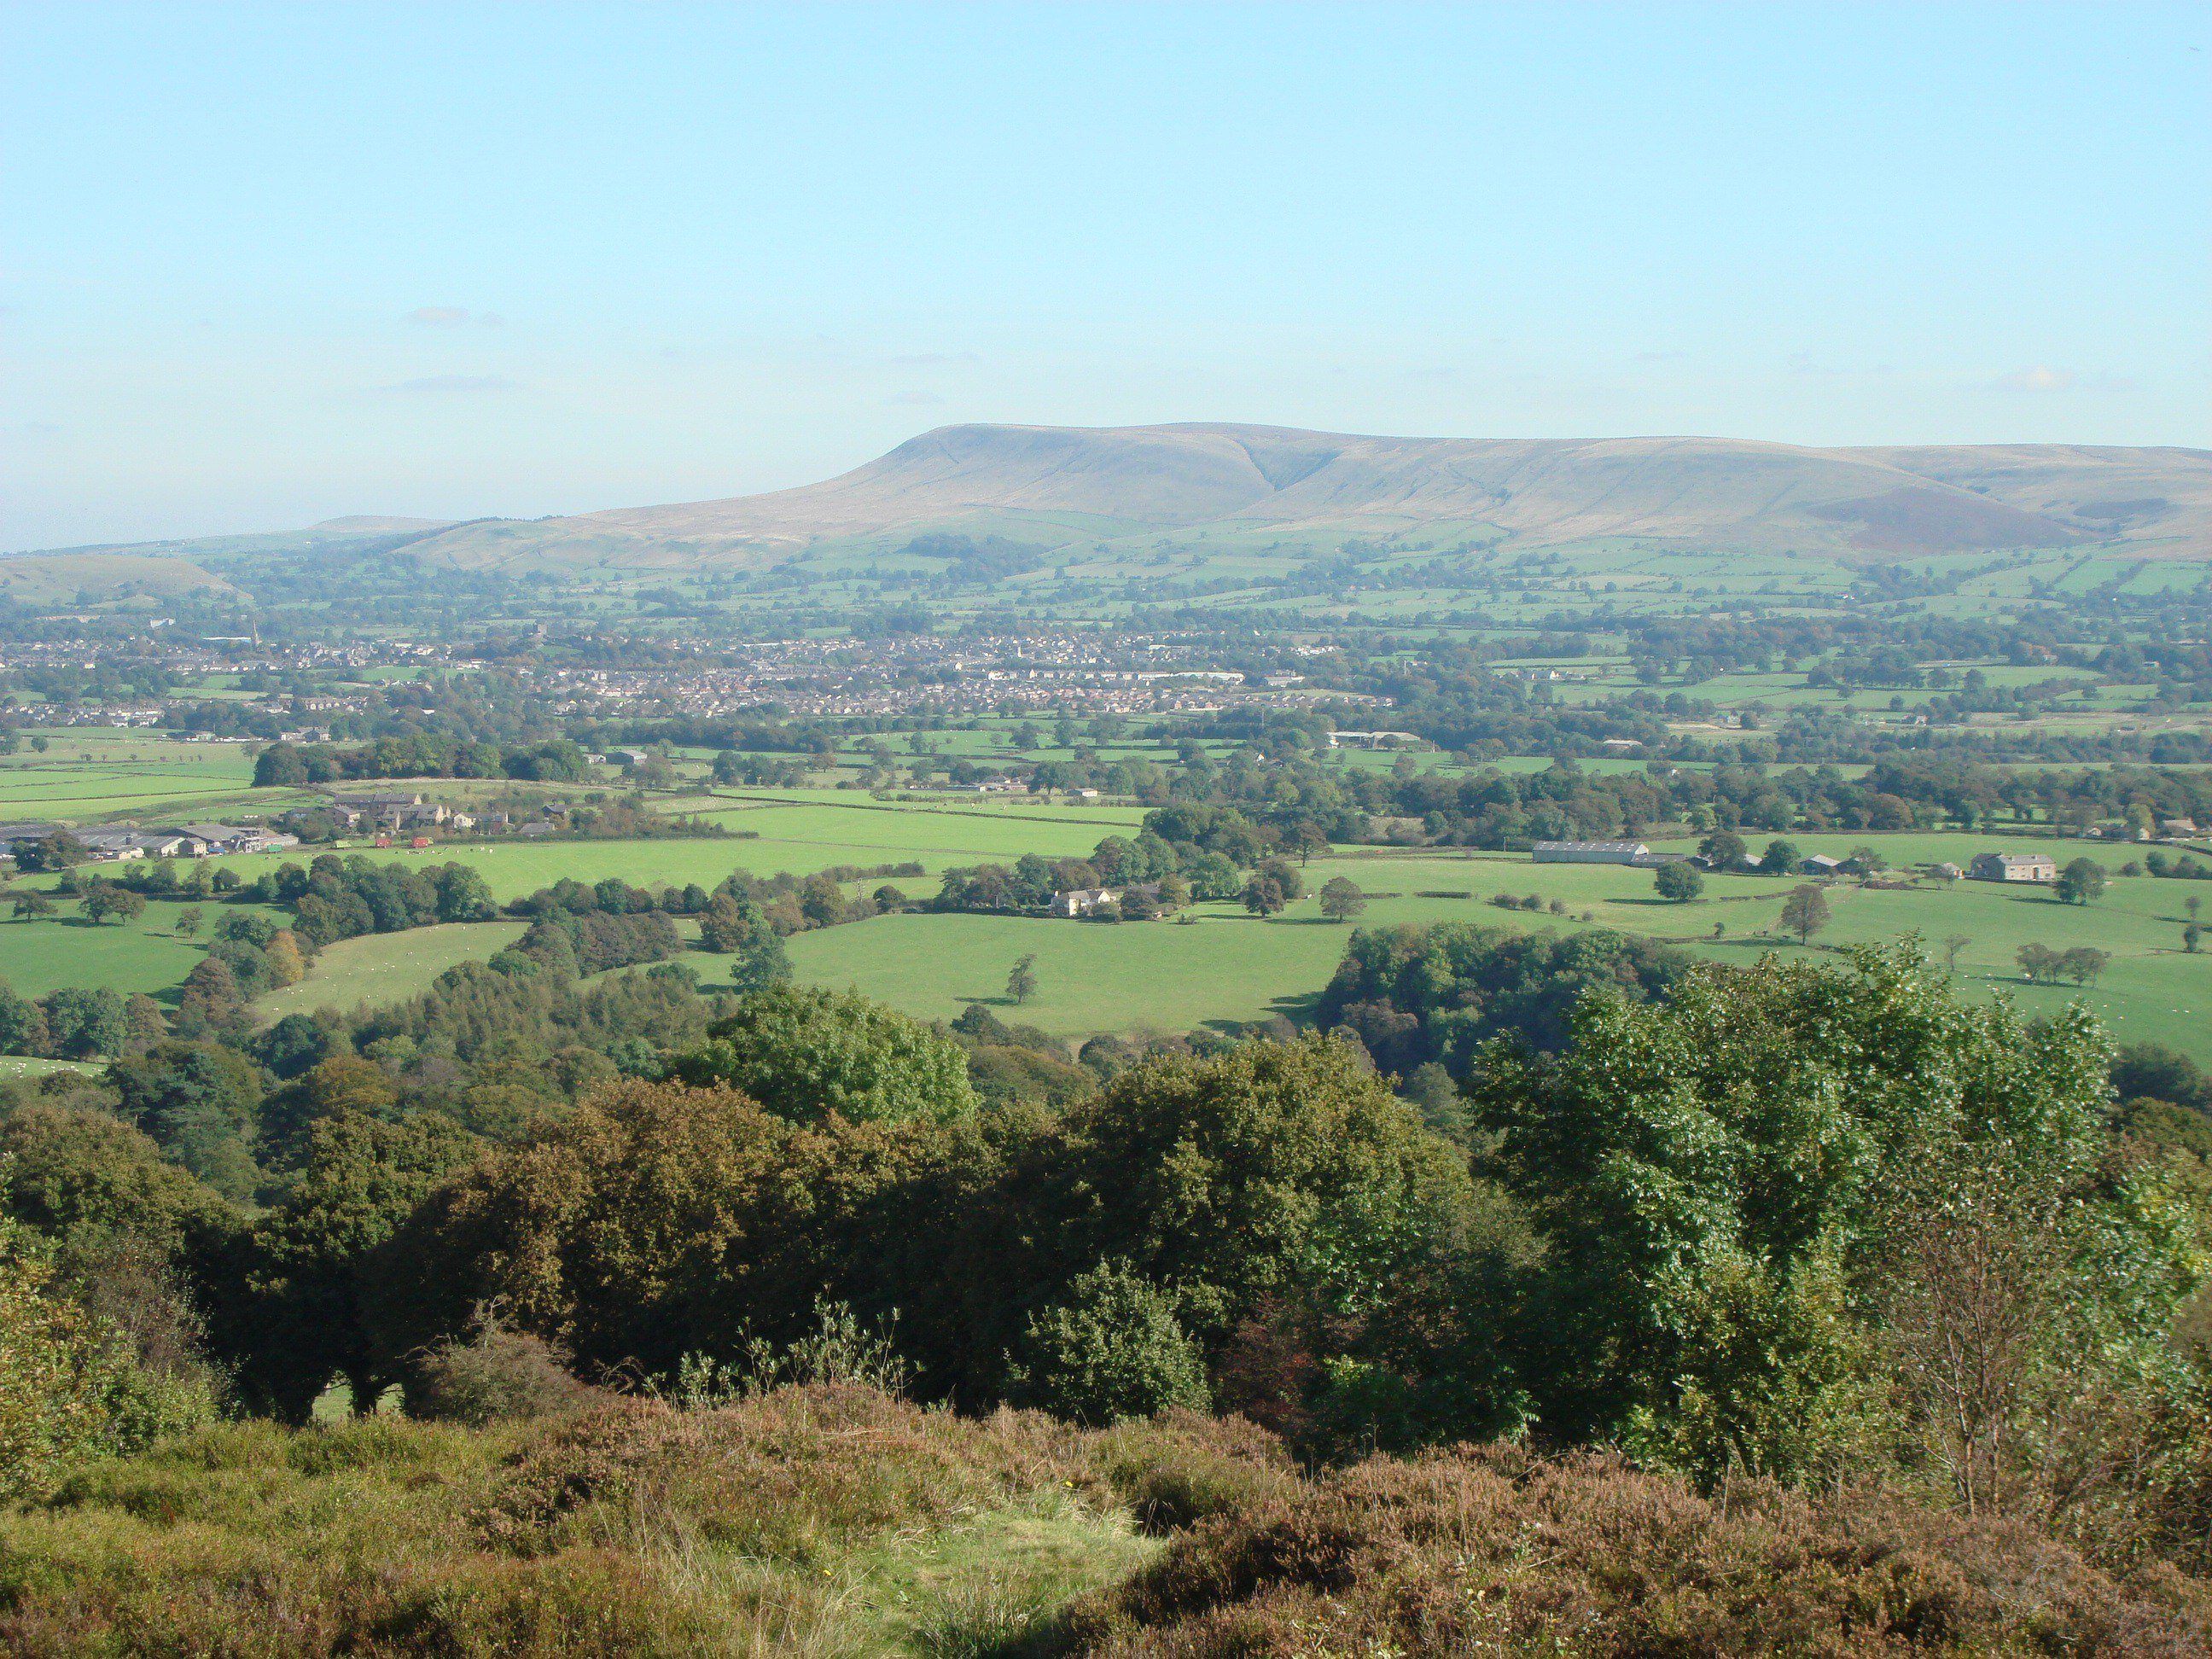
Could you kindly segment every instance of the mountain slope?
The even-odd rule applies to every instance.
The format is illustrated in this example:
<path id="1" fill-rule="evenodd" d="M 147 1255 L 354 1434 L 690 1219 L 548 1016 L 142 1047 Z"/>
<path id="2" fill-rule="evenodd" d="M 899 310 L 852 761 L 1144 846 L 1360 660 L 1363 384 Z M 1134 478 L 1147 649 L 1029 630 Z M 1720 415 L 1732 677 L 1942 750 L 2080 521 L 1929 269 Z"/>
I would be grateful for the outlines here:
<path id="1" fill-rule="evenodd" d="M 1422 525 L 1461 526 L 1531 547 L 1616 538 L 1728 550 L 1824 550 L 1873 556 L 2122 543 L 2154 557 L 2212 558 L 2212 451 L 2039 446 L 1821 449 L 1717 438 L 1474 441 L 1364 436 L 1231 425 L 1195 424 L 1118 428 L 960 425 L 924 434 L 853 471 L 816 485 L 728 500 L 619 510 L 536 521 L 480 520 L 410 541 L 410 556 L 465 566 L 553 562 L 645 567 L 769 559 L 814 543 L 877 541 L 972 524 L 1053 544 L 1127 532 L 1229 525 L 1376 535 Z"/>

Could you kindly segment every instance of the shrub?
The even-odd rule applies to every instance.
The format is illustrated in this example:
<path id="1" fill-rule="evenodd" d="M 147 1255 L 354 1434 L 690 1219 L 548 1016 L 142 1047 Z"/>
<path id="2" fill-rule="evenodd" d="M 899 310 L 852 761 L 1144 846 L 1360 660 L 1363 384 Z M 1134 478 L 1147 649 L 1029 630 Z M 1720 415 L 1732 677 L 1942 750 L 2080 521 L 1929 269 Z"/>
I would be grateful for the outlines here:
<path id="1" fill-rule="evenodd" d="M 1121 1264 L 1106 1263 L 1073 1279 L 1063 1298 L 1032 1316 L 1026 1331 L 1020 1386 L 1034 1402 L 1060 1416 L 1095 1425 L 1156 1414 L 1171 1408 L 1205 1409 L 1208 1395 L 1202 1358 L 1176 1319 L 1171 1302 L 1158 1289 Z"/>
<path id="2" fill-rule="evenodd" d="M 495 1318 L 484 1317 L 471 1338 L 443 1343 L 422 1362 L 408 1391 L 408 1407 L 416 1415 L 481 1427 L 500 1421 L 532 1419 L 574 1408 L 593 1399 L 596 1393 L 571 1375 L 562 1352 L 538 1336 L 507 1329 Z"/>

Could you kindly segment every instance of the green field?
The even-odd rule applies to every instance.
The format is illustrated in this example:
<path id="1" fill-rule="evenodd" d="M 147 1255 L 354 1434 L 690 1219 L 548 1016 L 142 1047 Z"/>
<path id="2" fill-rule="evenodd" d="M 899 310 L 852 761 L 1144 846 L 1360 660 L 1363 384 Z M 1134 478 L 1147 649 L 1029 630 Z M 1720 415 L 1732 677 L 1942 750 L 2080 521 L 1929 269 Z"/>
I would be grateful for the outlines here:
<path id="1" fill-rule="evenodd" d="M 57 915 L 18 921 L 0 911 L 0 977 L 21 995 L 36 997 L 64 987 L 110 988 L 127 993 L 161 994 L 173 990 L 205 955 L 203 941 L 229 906 L 211 902 L 200 905 L 206 921 L 199 939 L 185 939 L 173 933 L 175 918 L 186 904 L 166 901 L 152 902 L 136 921 L 94 925 L 73 915 L 73 903 L 65 900 Z M 256 910 L 285 921 L 283 912 Z"/>
<path id="2" fill-rule="evenodd" d="M 156 734 L 105 728 L 64 728 L 39 732 L 50 744 L 45 754 L 28 749 L 0 758 L 0 818 L 40 818 L 83 823 L 125 816 L 176 823 L 219 815 L 219 809 L 247 808 L 258 813 L 279 810 L 304 798 L 295 792 L 252 789 L 253 761 L 244 744 L 227 743 L 186 744 Z"/>
<path id="3" fill-rule="evenodd" d="M 1176 1031 L 1297 1012 L 1328 981 L 1350 930 L 1322 921 L 1310 896 L 1270 921 L 1256 923 L 1230 906 L 1195 906 L 1196 921 L 1104 925 L 998 917 L 903 915 L 802 935 L 789 942 L 796 970 L 812 982 L 853 986 L 923 1017 L 949 1019 L 970 1000 L 999 999 L 1013 959 L 1034 952 L 1042 988 L 1020 1017 L 1058 1036 L 1148 1030 Z M 1982 994 L 2010 994 L 2028 1012 L 2048 1012 L 2081 1000 L 2124 1041 L 2155 1040 L 2212 1059 L 2212 953 L 2191 957 L 2180 949 L 2185 898 L 2198 892 L 2212 905 L 2212 884 L 2116 877 L 2102 900 L 2087 907 L 2059 904 L 2044 890 L 1969 882 L 1886 892 L 1842 881 L 1827 889 L 1834 919 L 1814 949 L 1922 935 L 1933 951 L 1954 933 L 1969 939 L 1958 957 L 1961 985 Z M 1359 927 L 1461 920 L 1515 929 L 1605 926 L 1668 940 L 1705 957 L 1741 964 L 1770 950 L 1795 957 L 1804 949 L 1775 934 L 1784 899 L 1799 880 L 1751 876 L 1712 876 L 1701 899 L 1677 906 L 1655 897 L 1650 871 L 1613 866 L 1536 865 L 1522 854 L 1398 857 L 1369 853 L 1315 860 L 1304 873 L 1310 891 L 1334 874 L 1347 875 L 1373 896 Z M 2030 942 L 2060 951 L 2087 945 L 2111 953 L 2110 970 L 2091 988 L 2028 985 L 2014 954 Z M 1806 851 L 1840 851 L 1871 841 L 1894 862 L 1959 857 L 1991 843 L 1964 836 L 1805 836 L 1795 838 Z M 1486 902 L 1499 892 L 1561 901 L 1568 914 L 1502 909 Z M 2090 855 L 2117 865 L 2124 848 L 2088 848 Z M 1422 897 L 1462 889 L 1469 897 Z"/>
<path id="4" fill-rule="evenodd" d="M 325 1007 L 349 1010 L 360 1004 L 381 1005 L 406 1000 L 425 992 L 440 975 L 465 961 L 485 959 L 520 937 L 528 924 L 517 921 L 457 923 L 343 940 L 319 952 L 307 977 L 296 985 L 265 994 L 255 1007 L 264 1024 L 293 1013 L 305 1013 Z"/>
<path id="5" fill-rule="evenodd" d="M 714 884 L 740 869 L 763 875 L 784 872 L 803 874 L 842 864 L 866 866 L 918 860 L 933 874 L 956 865 L 1013 859 L 1030 850 L 1053 857 L 1085 855 L 1107 834 L 1133 833 L 1140 814 L 1129 808 L 1067 809 L 1063 815 L 1026 814 L 1020 809 L 973 807 L 962 810 L 868 805 L 728 803 L 711 816 L 736 831 L 757 832 L 740 837 L 443 844 L 420 853 L 386 852 L 374 855 L 409 862 L 464 862 L 481 870 L 499 899 L 516 898 L 568 877 L 591 883 L 614 875 L 640 886 L 658 883 Z M 222 862 L 247 880 L 283 862 L 298 862 L 318 849 L 228 858 Z M 338 852 L 374 852 L 354 846 Z"/>
<path id="6" fill-rule="evenodd" d="M 1197 906 L 1192 922 L 1102 926 L 1008 918 L 900 915 L 796 937 L 789 948 L 802 977 L 860 988 L 928 1018 L 950 1018 L 971 1000 L 998 998 L 1013 959 L 1035 952 L 1044 988 L 1022 1017 L 1060 1036 L 1237 1024 L 1302 1008 L 1329 978 L 1347 930 L 1322 921 L 1310 897 L 1271 921 L 1255 922 L 1233 906 Z M 405 865 L 458 860 L 481 870 L 502 902 L 566 878 L 712 886 L 737 869 L 763 874 L 915 861 L 927 873 L 896 882 L 913 898 L 933 893 L 942 870 L 977 861 L 1085 855 L 1105 834 L 1133 834 L 1143 815 L 1137 807 L 955 798 L 881 800 L 849 789 L 697 792 L 664 801 L 742 832 L 728 838 L 439 844 L 428 851 L 374 854 Z M 2212 1060 L 2210 963 L 2180 951 L 2184 900 L 2212 886 L 2119 878 L 2095 906 L 2063 907 L 2043 894 L 1970 883 L 1882 892 L 1841 881 L 1829 890 L 1835 921 L 1818 942 L 1824 947 L 1922 933 L 1932 944 L 1961 934 L 1960 977 L 1977 991 L 2011 994 L 2033 1010 L 2081 997 L 2122 1036 L 2164 1040 Z M 1309 890 L 1342 872 L 1374 895 L 1360 925 L 1419 924 L 1457 917 L 1507 927 L 1607 926 L 1668 939 L 1727 961 L 1794 945 L 1771 936 L 1791 880 L 1715 876 L 1699 901 L 1679 907 L 1656 900 L 1650 872 L 1615 866 L 1535 865 L 1525 854 L 1346 848 L 1306 868 Z M 179 902 L 161 902 L 136 923 L 94 928 L 73 918 L 0 922 L 0 974 L 27 994 L 79 983 L 168 994 L 201 957 L 202 946 L 171 933 Z M 520 931 L 512 923 L 428 930 L 343 943 L 324 955 L 307 982 L 264 1000 L 263 1015 L 410 996 L 456 962 L 489 955 Z M 2141 854 L 2136 848 L 2003 835 L 1795 835 L 1802 851 L 1841 854 L 1869 843 L 1899 868 L 1999 848 L 2092 857 L 2114 870 Z M 106 732 L 99 767 L 149 789 L 160 778 L 234 787 L 245 763 L 235 749 L 177 745 L 151 736 Z M 2113 959 L 2101 982 L 2084 989 L 2027 986 L 2013 958 L 2028 943 L 2107 950 Z M 0 769 L 21 811 L 41 793 L 86 788 L 90 767 L 55 744 L 42 763 Z M 1502 892 L 1559 902 L 1566 914 L 1500 909 L 1486 901 Z M 221 860 L 244 878 L 307 854 L 296 852 Z M 1631 769 L 1640 761 L 1592 762 L 1593 769 Z M 716 958 L 690 957 L 712 983 Z"/>

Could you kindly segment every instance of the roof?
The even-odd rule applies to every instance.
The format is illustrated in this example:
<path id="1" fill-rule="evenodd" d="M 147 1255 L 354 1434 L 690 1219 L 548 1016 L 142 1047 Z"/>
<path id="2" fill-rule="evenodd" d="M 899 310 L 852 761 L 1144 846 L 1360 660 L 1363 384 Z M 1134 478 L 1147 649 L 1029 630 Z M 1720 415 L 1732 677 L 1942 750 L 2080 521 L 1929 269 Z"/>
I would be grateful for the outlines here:
<path id="1" fill-rule="evenodd" d="M 1565 850 L 1601 851 L 1632 854 L 1646 850 L 1645 843 L 1639 842 L 1620 841 L 1589 841 L 1565 840 L 1561 841 L 1537 841 L 1533 843 L 1533 850 Z"/>

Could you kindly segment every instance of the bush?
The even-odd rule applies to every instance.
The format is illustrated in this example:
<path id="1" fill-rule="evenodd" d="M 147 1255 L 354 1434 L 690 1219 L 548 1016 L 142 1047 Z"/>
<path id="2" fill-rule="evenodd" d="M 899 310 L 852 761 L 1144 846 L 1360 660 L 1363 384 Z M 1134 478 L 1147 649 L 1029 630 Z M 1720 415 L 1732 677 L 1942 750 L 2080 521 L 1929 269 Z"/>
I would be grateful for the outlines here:
<path id="1" fill-rule="evenodd" d="M 1203 1360 L 1176 1318 L 1171 1302 L 1157 1287 L 1121 1265 L 1107 1263 L 1073 1280 L 1064 1298 L 1032 1316 L 1025 1334 L 1023 1368 L 1018 1383 L 1035 1403 L 1062 1417 L 1094 1425 L 1154 1415 L 1172 1408 L 1206 1409 L 1207 1392 Z"/>
<path id="2" fill-rule="evenodd" d="M 408 1390 L 408 1407 L 414 1415 L 481 1428 L 495 1422 L 532 1419 L 575 1408 L 594 1398 L 597 1393 L 572 1376 L 562 1351 L 538 1337 L 506 1328 L 495 1319 L 485 1318 L 473 1337 L 441 1345 L 422 1361 Z"/>
<path id="3" fill-rule="evenodd" d="M 1498 1445 L 1404 1462 L 1380 1457 L 1309 1483 L 1285 1483 L 1267 1498 L 1181 1534 L 1158 1560 L 1119 1589 L 1077 1606 L 1067 1620 L 1074 1653 L 1119 1659 L 1234 1659 L 1261 1654 L 1391 1654 L 1427 1659 L 1474 1653 L 1667 1656 L 1691 1659 L 1782 1653 L 1873 1659 L 1884 1656 L 2063 1653 L 2169 1659 L 2204 1652 L 2212 1609 L 2202 1588 L 2171 1581 L 2136 1588 L 2112 1579 L 2058 1543 L 2010 1522 L 1966 1520 L 1899 1503 L 1813 1502 L 1753 1483 L 1724 1500 L 1704 1500 L 1672 1479 L 1638 1473 L 1612 1456 L 1584 1453 L 1551 1462 Z"/>

